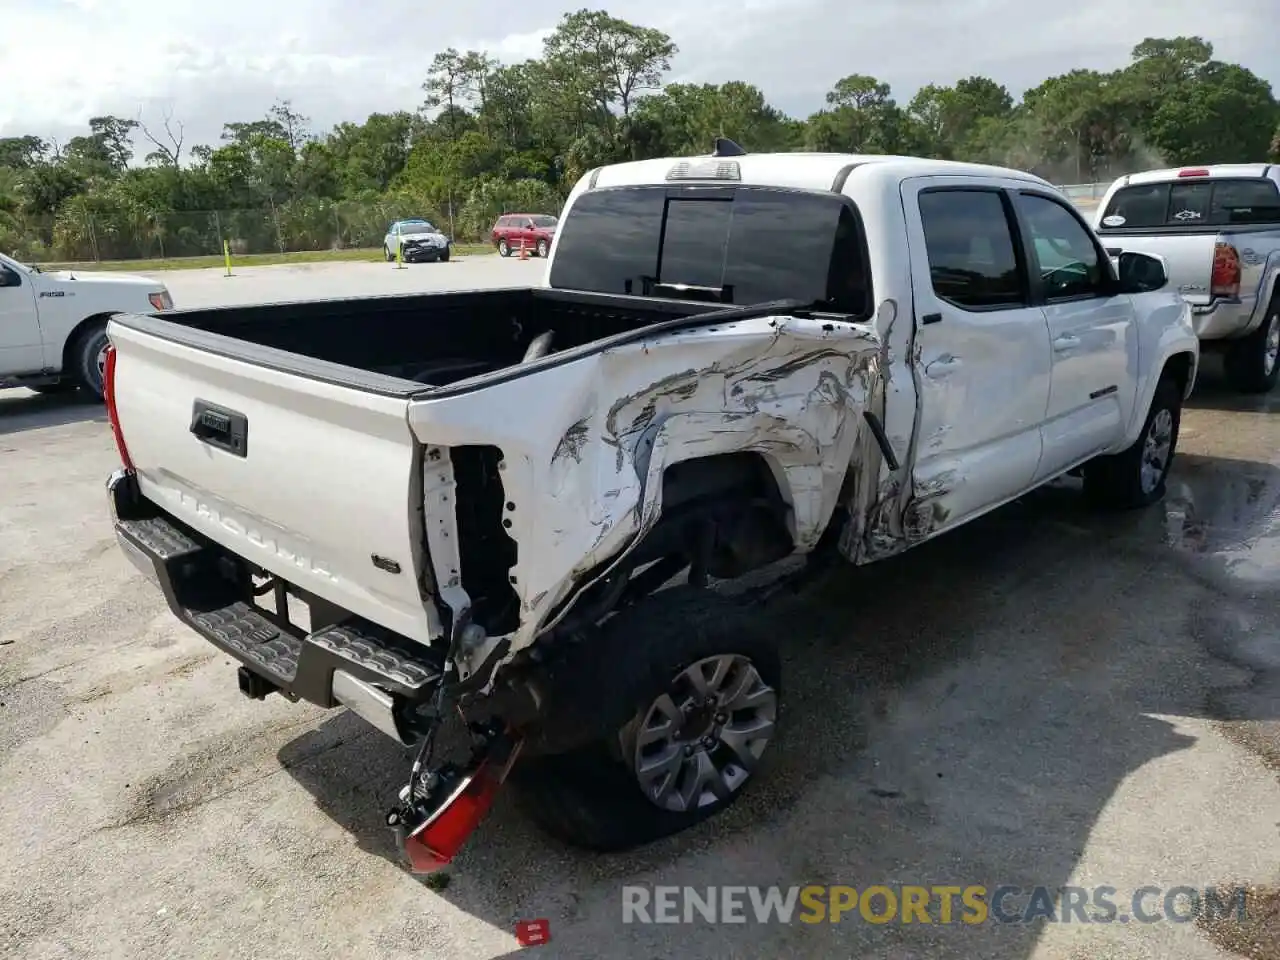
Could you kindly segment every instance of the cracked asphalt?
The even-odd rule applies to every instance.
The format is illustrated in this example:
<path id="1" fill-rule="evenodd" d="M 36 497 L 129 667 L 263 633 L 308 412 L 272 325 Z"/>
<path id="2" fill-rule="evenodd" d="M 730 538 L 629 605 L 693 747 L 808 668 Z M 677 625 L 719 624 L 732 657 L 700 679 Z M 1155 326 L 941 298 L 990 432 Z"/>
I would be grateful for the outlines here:
<path id="1" fill-rule="evenodd" d="M 1167 500 L 1140 514 L 1101 517 L 1086 509 L 1072 480 L 1038 492 L 913 552 L 861 570 L 841 569 L 800 595 L 776 597 L 754 613 L 776 628 L 785 662 L 784 727 L 756 784 L 728 813 L 688 833 L 624 856 L 588 856 L 548 840 L 505 794 L 446 876 L 427 885 L 399 867 L 381 817 L 405 774 L 405 753 L 346 713 L 240 697 L 230 661 L 171 619 L 159 595 L 118 552 L 109 528 L 102 483 L 117 459 L 100 406 L 0 390 L 0 873 L 0 956 L 37 960 L 76 958 L 494 958 L 517 952 L 516 921 L 548 918 L 552 941 L 539 954 L 566 957 L 855 957 L 1029 960 L 1280 958 L 1280 392 L 1263 399 L 1232 396 L 1210 358 L 1187 410 Z M 622 885 L 915 884 L 1115 887 L 1120 902 L 1140 886 L 1251 886 L 1250 917 L 1243 923 L 868 924 L 855 914 L 834 925 L 622 924 Z M 541 266 L 479 258 L 397 271 L 379 264 L 165 275 L 181 305 L 530 283 Z"/>

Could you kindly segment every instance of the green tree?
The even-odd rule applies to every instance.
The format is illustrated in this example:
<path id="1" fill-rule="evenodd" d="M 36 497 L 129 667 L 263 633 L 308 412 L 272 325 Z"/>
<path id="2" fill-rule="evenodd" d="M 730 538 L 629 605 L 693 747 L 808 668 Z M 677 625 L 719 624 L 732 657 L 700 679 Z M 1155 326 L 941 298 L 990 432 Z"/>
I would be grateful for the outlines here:
<path id="1" fill-rule="evenodd" d="M 1198 69 L 1194 79 L 1180 85 L 1178 94 L 1161 102 L 1149 119 L 1146 129 L 1148 138 L 1170 164 L 1218 162 L 1256 162 L 1267 157 L 1279 112 L 1269 85 L 1250 71 L 1236 64 L 1211 61 Z"/>
<path id="2" fill-rule="evenodd" d="M 890 85 L 867 75 L 855 74 L 840 79 L 826 96 L 827 108 L 809 118 L 805 139 L 806 146 L 811 150 L 877 154 L 892 154 L 914 150 L 919 146 L 920 132 L 907 114 L 899 108 L 891 95 Z"/>
<path id="3" fill-rule="evenodd" d="M 908 106 L 907 115 L 917 126 L 921 145 L 930 155 L 941 158 L 972 157 L 978 149 L 977 137 L 985 120 L 1001 122 L 1009 119 L 1013 111 L 1013 99 L 1005 87 L 986 77 L 971 76 L 950 87 L 929 84 L 919 90 Z"/>
<path id="4" fill-rule="evenodd" d="M 11 170 L 23 170 L 28 169 L 45 159 L 49 148 L 48 143 L 40 137 L 27 135 L 25 136 L 0 138 L 0 168 L 7 168 Z"/>

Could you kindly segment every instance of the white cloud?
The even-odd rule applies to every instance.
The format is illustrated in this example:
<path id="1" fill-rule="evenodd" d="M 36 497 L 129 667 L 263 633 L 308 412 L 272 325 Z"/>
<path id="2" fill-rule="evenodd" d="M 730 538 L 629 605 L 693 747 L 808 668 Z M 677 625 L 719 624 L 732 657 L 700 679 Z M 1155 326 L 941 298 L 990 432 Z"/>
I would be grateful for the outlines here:
<path id="1" fill-rule="evenodd" d="M 259 118 L 277 98 L 288 98 L 321 129 L 377 111 L 415 108 L 422 100 L 420 85 L 433 53 L 446 47 L 481 48 L 508 62 L 535 56 L 561 14 L 582 4 L 477 0 L 458 5 L 406 4 L 399 0 L 115 0 L 8 0 L 0 37 L 0 135 L 31 133 L 63 139 L 83 131 L 88 117 L 104 113 L 157 119 L 166 107 L 185 123 L 190 143 L 217 141 L 223 121 Z M 1117 4 L 1109 0 L 1025 3 L 1020 0 L 879 0 L 874 4 L 835 0 L 626 0 L 602 5 L 615 15 L 668 31 L 680 47 L 672 79 L 709 83 L 739 78 L 755 83 L 781 108 L 801 116 L 817 108 L 835 80 L 852 72 L 868 73 L 890 82 L 901 101 L 927 82 L 948 83 L 974 73 L 995 77 L 1017 93 L 1050 75 L 1078 67 L 1107 69 L 1123 65 L 1132 46 L 1146 36 L 1203 35 L 1215 44 L 1217 56 L 1246 64 L 1280 89 L 1280 59 L 1274 56 L 1274 37 L 1260 26 L 1274 22 L 1274 0 L 1218 0 L 1208 16 L 1201 0 L 1164 0 L 1159 4 Z"/>

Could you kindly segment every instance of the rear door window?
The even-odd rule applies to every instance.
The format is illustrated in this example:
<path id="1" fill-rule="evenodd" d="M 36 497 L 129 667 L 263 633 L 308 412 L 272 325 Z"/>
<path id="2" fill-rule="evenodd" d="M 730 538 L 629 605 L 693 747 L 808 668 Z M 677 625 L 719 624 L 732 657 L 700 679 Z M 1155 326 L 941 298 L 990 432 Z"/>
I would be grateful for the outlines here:
<path id="1" fill-rule="evenodd" d="M 932 288 L 939 298 L 964 309 L 985 309 L 1019 307 L 1027 304 L 1028 296 L 1019 267 L 1008 214 L 1001 193 L 995 190 L 941 189 L 921 192 L 919 200 Z"/>
<path id="2" fill-rule="evenodd" d="M 1224 226 L 1238 224 L 1280 222 L 1280 188 L 1273 180 L 1262 178 L 1210 178 L 1134 185 L 1119 189 L 1110 200 L 1100 221 L 1099 231 L 1182 226 Z"/>
<path id="3" fill-rule="evenodd" d="M 861 315 L 869 312 L 870 288 L 863 236 L 856 211 L 838 195 L 776 188 L 644 186 L 593 190 L 577 198 L 558 230 L 558 248 L 549 279 L 551 287 L 609 293 L 689 299 L 743 305 L 778 299 L 800 299 L 833 311 Z"/>

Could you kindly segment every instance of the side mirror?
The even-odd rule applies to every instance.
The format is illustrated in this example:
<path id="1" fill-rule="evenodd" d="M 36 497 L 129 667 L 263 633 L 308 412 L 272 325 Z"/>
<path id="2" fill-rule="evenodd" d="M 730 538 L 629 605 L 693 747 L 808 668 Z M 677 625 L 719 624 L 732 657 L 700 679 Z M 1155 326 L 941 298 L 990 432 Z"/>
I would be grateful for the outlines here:
<path id="1" fill-rule="evenodd" d="M 1121 251 L 1118 256 L 1118 277 L 1122 292 L 1128 294 L 1151 292 L 1161 289 L 1168 283 L 1168 273 L 1164 260 L 1159 257 L 1134 251 Z"/>

